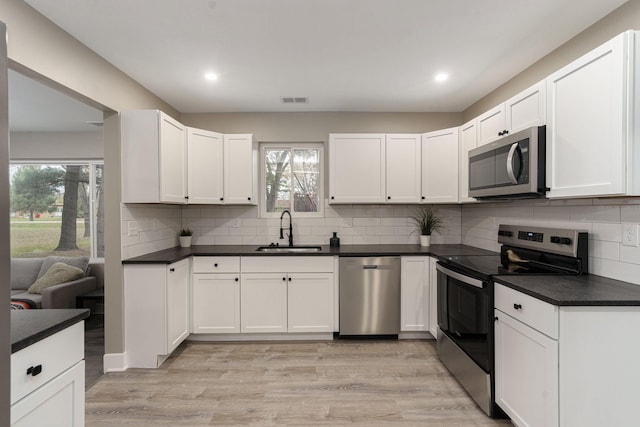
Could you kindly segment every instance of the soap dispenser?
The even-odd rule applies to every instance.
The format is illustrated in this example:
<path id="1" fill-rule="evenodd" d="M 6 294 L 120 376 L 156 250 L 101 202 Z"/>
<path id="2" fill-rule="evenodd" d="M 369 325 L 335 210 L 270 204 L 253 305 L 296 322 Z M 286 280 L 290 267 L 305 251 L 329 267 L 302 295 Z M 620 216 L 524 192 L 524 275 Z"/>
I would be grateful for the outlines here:
<path id="1" fill-rule="evenodd" d="M 340 239 L 341 238 L 337 237 L 337 232 L 333 232 L 333 237 L 330 238 L 330 247 L 339 247 L 340 245 Z"/>

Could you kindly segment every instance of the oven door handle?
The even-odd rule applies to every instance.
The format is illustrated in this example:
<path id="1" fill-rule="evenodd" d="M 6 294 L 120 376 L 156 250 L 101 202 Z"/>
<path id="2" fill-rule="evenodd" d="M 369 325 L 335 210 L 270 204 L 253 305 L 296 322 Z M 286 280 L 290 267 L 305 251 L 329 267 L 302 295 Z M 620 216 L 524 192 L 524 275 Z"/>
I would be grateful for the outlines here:
<path id="1" fill-rule="evenodd" d="M 469 277 L 463 274 L 458 273 L 448 269 L 442 266 L 437 264 L 436 269 L 446 275 L 466 284 L 479 288 L 483 288 L 483 281 Z"/>

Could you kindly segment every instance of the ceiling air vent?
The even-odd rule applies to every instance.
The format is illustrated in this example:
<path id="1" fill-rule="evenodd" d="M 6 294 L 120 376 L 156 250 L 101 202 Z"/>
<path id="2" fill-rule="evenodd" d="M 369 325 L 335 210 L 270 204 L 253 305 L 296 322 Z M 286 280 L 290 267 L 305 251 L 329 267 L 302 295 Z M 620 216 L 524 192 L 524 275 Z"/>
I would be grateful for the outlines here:
<path id="1" fill-rule="evenodd" d="M 284 104 L 304 104 L 308 103 L 308 98 L 306 97 L 282 97 L 280 101 Z"/>

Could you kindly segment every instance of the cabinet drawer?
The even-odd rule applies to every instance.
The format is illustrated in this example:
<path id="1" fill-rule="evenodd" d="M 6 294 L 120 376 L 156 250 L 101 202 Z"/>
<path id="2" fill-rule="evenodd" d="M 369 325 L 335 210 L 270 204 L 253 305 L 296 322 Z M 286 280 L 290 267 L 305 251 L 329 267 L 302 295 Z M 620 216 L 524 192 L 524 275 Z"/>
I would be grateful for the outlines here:
<path id="1" fill-rule="evenodd" d="M 193 259 L 193 273 L 240 273 L 240 257 L 225 257 L 195 256 Z"/>
<path id="2" fill-rule="evenodd" d="M 79 322 L 61 331 L 15 353 L 11 357 L 11 405 L 54 378 L 80 361 L 84 359 L 84 322 Z M 31 368 L 41 369 L 40 373 L 35 376 L 26 372 Z"/>
<path id="3" fill-rule="evenodd" d="M 548 336 L 558 340 L 558 307 L 512 289 L 496 283 L 495 288 L 495 308 L 515 318 Z"/>
<path id="4" fill-rule="evenodd" d="M 333 256 L 258 256 L 254 257 L 242 257 L 242 273 L 268 273 L 272 272 L 277 273 L 288 273 L 325 272 L 332 273 L 334 266 Z"/>

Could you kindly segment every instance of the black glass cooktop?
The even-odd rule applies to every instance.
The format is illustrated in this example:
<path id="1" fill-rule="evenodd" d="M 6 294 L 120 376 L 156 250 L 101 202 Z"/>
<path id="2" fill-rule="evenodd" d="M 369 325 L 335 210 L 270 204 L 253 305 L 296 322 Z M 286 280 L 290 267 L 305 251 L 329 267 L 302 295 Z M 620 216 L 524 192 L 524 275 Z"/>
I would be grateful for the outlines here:
<path id="1" fill-rule="evenodd" d="M 571 274 L 570 272 L 550 265 L 534 261 L 527 261 L 516 263 L 506 262 L 504 266 L 499 255 L 476 255 L 474 256 L 453 256 L 442 259 L 441 263 L 448 267 L 461 272 L 481 277 L 482 278 L 495 275 L 539 274 Z"/>

